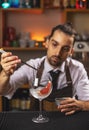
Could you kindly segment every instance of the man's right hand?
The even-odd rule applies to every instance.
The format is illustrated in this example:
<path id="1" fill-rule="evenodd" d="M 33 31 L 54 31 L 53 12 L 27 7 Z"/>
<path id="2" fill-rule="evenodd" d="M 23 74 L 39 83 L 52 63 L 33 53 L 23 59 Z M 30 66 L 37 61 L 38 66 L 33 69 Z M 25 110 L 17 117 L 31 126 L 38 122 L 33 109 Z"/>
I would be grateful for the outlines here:
<path id="1" fill-rule="evenodd" d="M 17 66 L 17 64 L 21 63 L 21 59 L 17 58 L 19 57 L 11 54 L 13 53 L 9 52 L 6 52 L 2 54 L 1 57 L 1 65 L 6 75 L 10 76 L 12 73 L 13 75 L 13 73 L 15 70 Z"/>

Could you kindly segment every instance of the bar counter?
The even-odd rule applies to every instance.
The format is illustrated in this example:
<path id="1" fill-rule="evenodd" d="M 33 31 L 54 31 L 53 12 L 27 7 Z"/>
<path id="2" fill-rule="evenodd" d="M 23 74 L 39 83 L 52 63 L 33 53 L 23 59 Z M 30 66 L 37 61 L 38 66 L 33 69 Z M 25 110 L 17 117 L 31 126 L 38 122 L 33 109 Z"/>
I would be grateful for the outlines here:
<path id="1" fill-rule="evenodd" d="M 69 116 L 65 116 L 64 113 L 56 112 L 43 112 L 43 116 L 44 115 L 48 116 L 50 120 L 48 121 L 50 122 L 44 123 L 40 123 L 40 124 L 32 122 L 32 117 L 39 115 L 37 114 L 39 113 L 35 111 L 31 112 L 33 111 L 26 112 L 28 111 L 23 111 L 25 112 L 1 112 L 0 115 L 0 130 L 89 130 L 89 111 L 83 112 L 78 112 L 74 114 Z"/>

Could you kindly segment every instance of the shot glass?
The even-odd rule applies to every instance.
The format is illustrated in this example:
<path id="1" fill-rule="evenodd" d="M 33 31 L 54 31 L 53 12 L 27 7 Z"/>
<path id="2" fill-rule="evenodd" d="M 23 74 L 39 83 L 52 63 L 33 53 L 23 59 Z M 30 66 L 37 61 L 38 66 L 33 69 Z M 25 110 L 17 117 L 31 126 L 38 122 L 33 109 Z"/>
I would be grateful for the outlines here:
<path id="1" fill-rule="evenodd" d="M 69 97 L 63 97 L 61 98 L 55 98 L 55 102 L 57 106 L 59 106 L 61 102 L 62 101 L 67 99 Z"/>

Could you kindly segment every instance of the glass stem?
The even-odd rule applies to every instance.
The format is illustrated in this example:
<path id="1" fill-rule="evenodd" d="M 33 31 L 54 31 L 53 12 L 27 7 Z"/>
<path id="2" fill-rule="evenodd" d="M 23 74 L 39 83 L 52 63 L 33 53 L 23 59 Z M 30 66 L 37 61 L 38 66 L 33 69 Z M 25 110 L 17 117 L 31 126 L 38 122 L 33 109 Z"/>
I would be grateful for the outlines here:
<path id="1" fill-rule="evenodd" d="M 42 100 L 39 100 L 39 107 L 40 111 L 39 116 L 42 117 Z"/>

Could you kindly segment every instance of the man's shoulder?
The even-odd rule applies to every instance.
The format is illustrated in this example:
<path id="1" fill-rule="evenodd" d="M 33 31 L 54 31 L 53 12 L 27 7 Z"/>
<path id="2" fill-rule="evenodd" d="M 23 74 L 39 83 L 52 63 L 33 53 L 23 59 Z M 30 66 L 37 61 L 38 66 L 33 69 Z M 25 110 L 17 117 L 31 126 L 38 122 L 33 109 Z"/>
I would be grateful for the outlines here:
<path id="1" fill-rule="evenodd" d="M 70 65 L 77 67 L 83 67 L 84 66 L 83 63 L 75 59 L 71 58 L 70 57 L 69 64 Z"/>
<path id="2" fill-rule="evenodd" d="M 47 56 L 44 56 L 40 58 L 31 59 L 26 62 L 36 67 L 38 67 L 45 58 Z"/>
<path id="3" fill-rule="evenodd" d="M 36 63 L 36 62 L 39 63 L 41 62 L 45 59 L 45 55 L 44 57 L 32 59 L 29 61 Z"/>

